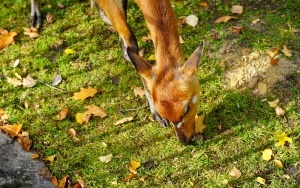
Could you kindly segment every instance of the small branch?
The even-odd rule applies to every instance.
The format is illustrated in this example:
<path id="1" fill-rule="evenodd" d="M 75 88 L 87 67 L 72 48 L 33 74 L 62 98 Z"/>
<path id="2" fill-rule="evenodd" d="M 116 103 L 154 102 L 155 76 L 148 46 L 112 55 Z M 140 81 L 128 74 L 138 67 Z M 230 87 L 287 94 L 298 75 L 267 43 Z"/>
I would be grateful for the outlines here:
<path id="1" fill-rule="evenodd" d="M 39 83 L 41 83 L 52 89 L 59 90 L 57 91 L 64 92 L 64 90 L 60 89 L 45 83 L 41 82 Z"/>

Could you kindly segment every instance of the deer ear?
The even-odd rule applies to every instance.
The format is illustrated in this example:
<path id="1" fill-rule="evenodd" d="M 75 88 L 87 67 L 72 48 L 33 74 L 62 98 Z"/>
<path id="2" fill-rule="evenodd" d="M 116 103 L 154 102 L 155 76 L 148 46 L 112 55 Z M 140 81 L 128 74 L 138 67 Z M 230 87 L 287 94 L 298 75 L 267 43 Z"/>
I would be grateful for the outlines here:
<path id="1" fill-rule="evenodd" d="M 138 74 L 146 78 L 150 76 L 152 71 L 152 65 L 143 59 L 135 52 L 129 47 L 127 47 L 127 52 L 128 56 L 135 68 Z"/>
<path id="2" fill-rule="evenodd" d="M 200 64 L 200 58 L 202 54 L 204 46 L 204 42 L 201 42 L 199 46 L 198 47 L 189 58 L 185 63 L 183 66 L 183 73 L 189 76 L 190 76 L 196 72 L 198 67 Z"/>

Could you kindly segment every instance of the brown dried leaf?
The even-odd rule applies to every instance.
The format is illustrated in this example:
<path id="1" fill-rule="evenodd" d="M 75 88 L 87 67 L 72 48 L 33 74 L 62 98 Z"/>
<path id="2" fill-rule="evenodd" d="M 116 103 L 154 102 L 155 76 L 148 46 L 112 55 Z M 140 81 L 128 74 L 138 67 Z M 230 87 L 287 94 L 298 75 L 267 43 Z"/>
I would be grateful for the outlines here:
<path id="1" fill-rule="evenodd" d="M 186 16 L 182 16 L 178 18 L 180 19 L 177 20 L 177 25 L 178 27 L 182 27 L 182 25 L 186 23 Z"/>
<path id="2" fill-rule="evenodd" d="M 22 85 L 22 81 L 16 78 L 11 78 L 7 76 L 6 79 L 7 77 L 7 81 L 10 85 L 11 83 L 14 87 L 21 86 Z"/>
<path id="3" fill-rule="evenodd" d="M 56 117 L 56 120 L 59 121 L 60 121 L 66 118 L 66 117 L 69 112 L 69 108 L 67 107 L 65 108 L 58 113 Z"/>
<path id="4" fill-rule="evenodd" d="M 35 153 L 31 155 L 31 158 L 32 160 L 37 159 L 40 157 L 39 153 Z"/>
<path id="5" fill-rule="evenodd" d="M 133 120 L 133 117 L 126 117 L 124 118 L 123 118 L 118 121 L 113 124 L 115 125 L 119 125 L 129 122 Z"/>
<path id="6" fill-rule="evenodd" d="M 201 2 L 200 1 L 199 6 L 206 9 L 207 7 L 208 9 L 208 5 L 207 2 Z"/>
<path id="7" fill-rule="evenodd" d="M 98 91 L 95 89 L 89 86 L 88 87 L 87 89 L 83 88 L 80 88 L 80 92 L 75 92 L 72 98 L 76 100 L 82 100 L 82 101 L 89 97 L 93 97 Z"/>
<path id="8" fill-rule="evenodd" d="M 288 49 L 286 45 L 284 45 L 282 50 L 281 50 L 284 54 L 285 56 L 290 57 L 292 56 L 291 50 Z"/>
<path id="9" fill-rule="evenodd" d="M 52 176 L 51 181 L 53 185 L 58 186 L 58 181 L 56 177 L 54 176 Z"/>
<path id="10" fill-rule="evenodd" d="M 231 9 L 231 11 L 232 13 L 241 14 L 243 13 L 243 6 L 237 5 L 233 5 Z"/>
<path id="11" fill-rule="evenodd" d="M 279 101 L 279 99 L 276 99 L 272 101 L 268 101 L 269 106 L 273 108 L 274 108 L 278 105 Z"/>
<path id="12" fill-rule="evenodd" d="M 85 114 L 89 114 L 95 116 L 97 116 L 103 118 L 107 116 L 107 115 L 104 109 L 99 107 L 95 105 L 89 105 L 84 107 L 87 109 L 88 109 L 85 113 Z"/>
<path id="13" fill-rule="evenodd" d="M 283 168 L 283 165 L 280 160 L 274 159 L 273 161 L 275 165 L 279 168 Z"/>
<path id="14" fill-rule="evenodd" d="M 252 22 L 252 24 L 255 24 L 259 22 L 260 20 L 258 17 L 256 20 L 255 18 Z"/>
<path id="15" fill-rule="evenodd" d="M 65 188 L 66 185 L 69 178 L 68 176 L 65 176 L 59 181 L 58 188 Z"/>
<path id="16" fill-rule="evenodd" d="M 270 63 L 272 65 L 278 65 L 276 64 L 280 61 L 279 60 L 278 58 L 273 58 L 275 57 L 271 58 Z"/>
<path id="17" fill-rule="evenodd" d="M 285 114 L 285 110 L 283 110 L 280 106 L 276 106 L 275 109 L 276 115 L 280 116 L 284 116 Z"/>
<path id="18" fill-rule="evenodd" d="M 233 35 L 239 35 L 243 28 L 243 27 L 234 26 L 233 25 L 232 30 Z"/>
<path id="19" fill-rule="evenodd" d="M 258 83 L 258 93 L 261 95 L 265 95 L 267 92 L 267 85 L 264 83 Z"/>
<path id="20" fill-rule="evenodd" d="M 24 150 L 28 152 L 32 144 L 32 140 L 27 136 L 21 136 L 23 137 L 19 137 L 18 140 L 18 141 L 23 149 Z"/>
<path id="21" fill-rule="evenodd" d="M 31 38 L 38 38 L 39 36 L 38 30 L 34 28 L 24 28 L 24 30 L 23 34 L 30 36 L 28 37 Z"/>
<path id="22" fill-rule="evenodd" d="M 131 173 L 126 176 L 125 177 L 125 178 L 121 181 L 126 182 L 130 180 L 136 176 L 136 174 Z"/>
<path id="23" fill-rule="evenodd" d="M 46 19 L 47 23 L 52 24 L 54 22 L 55 18 L 53 14 L 49 12 L 48 12 L 46 16 Z"/>
<path id="24" fill-rule="evenodd" d="M 133 88 L 134 96 L 136 97 L 140 96 L 138 97 L 143 98 L 145 95 L 145 90 L 143 88 L 139 87 L 135 87 Z"/>
<path id="25" fill-rule="evenodd" d="M 24 88 L 28 88 L 32 87 L 36 85 L 37 81 L 32 78 L 30 74 L 28 74 L 26 78 L 24 78 L 23 77 L 22 84 Z"/>
<path id="26" fill-rule="evenodd" d="M 238 169 L 235 167 L 229 172 L 229 176 L 230 175 L 236 178 L 240 178 L 242 174 L 242 172 Z"/>
<path id="27" fill-rule="evenodd" d="M 65 4 L 64 6 L 61 2 L 58 2 L 57 5 L 59 8 L 64 9 L 65 8 Z"/>
<path id="28" fill-rule="evenodd" d="M 223 16 L 219 18 L 213 23 L 223 23 L 227 22 L 232 19 L 236 19 L 239 17 L 231 16 Z"/>

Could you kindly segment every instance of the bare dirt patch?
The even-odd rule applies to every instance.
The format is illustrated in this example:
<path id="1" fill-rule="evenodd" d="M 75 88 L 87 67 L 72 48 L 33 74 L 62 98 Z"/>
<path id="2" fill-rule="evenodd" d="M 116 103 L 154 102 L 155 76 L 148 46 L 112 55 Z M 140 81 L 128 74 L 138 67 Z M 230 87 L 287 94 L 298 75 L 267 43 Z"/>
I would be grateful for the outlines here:
<path id="1" fill-rule="evenodd" d="M 293 75 L 297 72 L 300 63 L 300 59 L 292 60 L 285 58 L 283 54 L 278 55 L 279 61 L 274 65 L 271 64 L 271 58 L 267 51 L 257 51 L 252 49 L 246 48 L 241 48 L 232 42 L 228 42 L 220 49 L 217 56 L 223 60 L 221 66 L 225 68 L 225 85 L 230 89 L 243 89 L 248 88 L 252 89 L 254 94 L 264 95 L 273 88 L 275 84 L 284 81 L 289 77 Z"/>

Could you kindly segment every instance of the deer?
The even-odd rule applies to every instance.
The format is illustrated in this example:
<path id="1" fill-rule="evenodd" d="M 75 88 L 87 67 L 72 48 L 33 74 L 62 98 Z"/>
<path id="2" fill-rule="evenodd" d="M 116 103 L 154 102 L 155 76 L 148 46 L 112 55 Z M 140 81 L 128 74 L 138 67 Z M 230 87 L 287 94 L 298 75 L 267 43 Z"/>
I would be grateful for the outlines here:
<path id="1" fill-rule="evenodd" d="M 133 65 L 136 71 L 140 76 L 145 90 L 145 95 L 149 105 L 150 111 L 155 121 L 163 127 L 172 126 L 177 137 L 180 143 L 184 145 L 188 144 L 195 139 L 195 117 L 197 114 L 197 107 L 199 102 L 200 88 L 199 80 L 196 74 L 200 63 L 200 59 L 203 51 L 204 44 L 202 41 L 193 53 L 189 57 L 185 62 L 179 40 L 179 30 L 177 24 L 177 19 L 170 0 L 134 0 L 140 9 L 149 29 L 151 38 L 154 44 L 155 58 L 155 64 L 150 63 L 139 56 L 139 50 L 136 38 L 127 21 L 127 0 L 92 0 L 96 6 L 103 21 L 113 26 L 119 34 L 120 44 L 124 59 Z M 39 29 L 42 25 L 42 17 L 40 9 L 39 0 L 31 0 L 31 25 L 35 25 Z"/>

